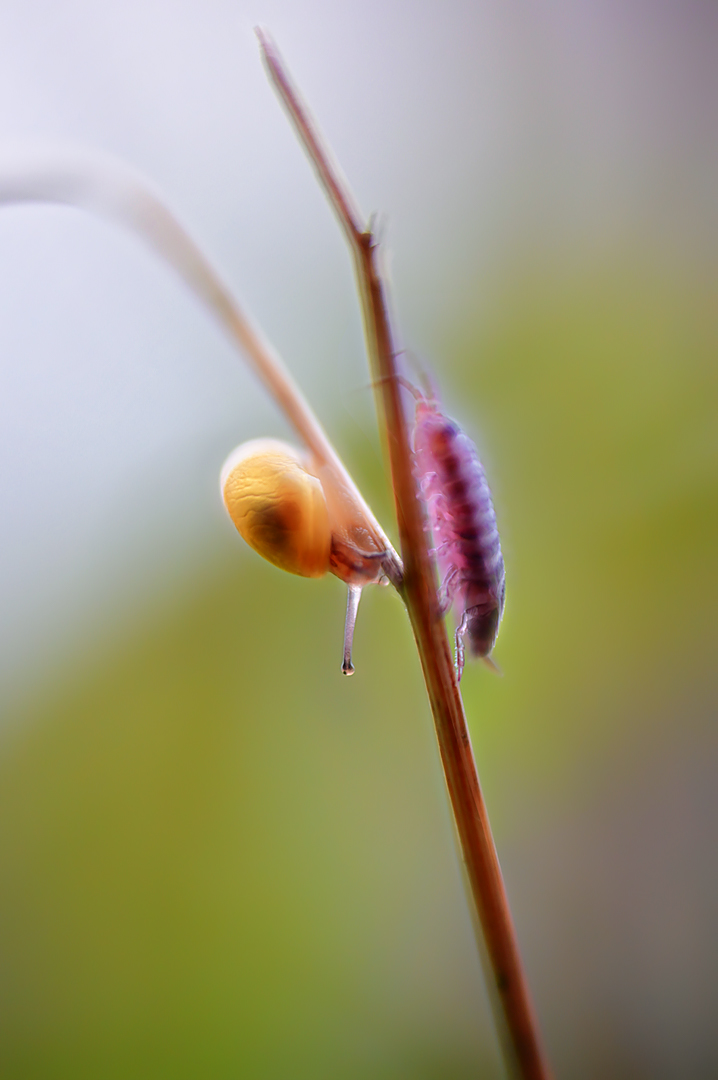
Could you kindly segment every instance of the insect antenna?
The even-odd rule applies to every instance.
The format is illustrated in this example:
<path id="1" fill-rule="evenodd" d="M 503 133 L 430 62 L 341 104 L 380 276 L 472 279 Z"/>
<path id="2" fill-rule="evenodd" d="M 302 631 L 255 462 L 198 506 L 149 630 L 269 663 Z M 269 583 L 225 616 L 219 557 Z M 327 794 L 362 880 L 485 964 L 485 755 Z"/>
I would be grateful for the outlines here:
<path id="1" fill-rule="evenodd" d="M 344 653 L 342 667 L 342 673 L 348 676 L 353 674 L 355 670 L 352 661 L 352 645 L 358 607 L 362 590 L 362 586 L 349 583 L 348 588 L 344 641 Z"/>
<path id="2" fill-rule="evenodd" d="M 387 382 L 395 381 L 404 389 L 408 391 L 417 401 L 422 400 L 424 396 L 418 388 L 413 385 L 410 381 L 400 374 L 381 376 L 373 380 L 369 385 L 374 388 Z"/>
<path id="3" fill-rule="evenodd" d="M 413 377 L 419 384 L 421 388 L 413 387 L 412 392 L 415 398 L 437 403 L 439 399 L 438 386 L 429 368 L 414 351 L 405 348 L 402 352 Z"/>

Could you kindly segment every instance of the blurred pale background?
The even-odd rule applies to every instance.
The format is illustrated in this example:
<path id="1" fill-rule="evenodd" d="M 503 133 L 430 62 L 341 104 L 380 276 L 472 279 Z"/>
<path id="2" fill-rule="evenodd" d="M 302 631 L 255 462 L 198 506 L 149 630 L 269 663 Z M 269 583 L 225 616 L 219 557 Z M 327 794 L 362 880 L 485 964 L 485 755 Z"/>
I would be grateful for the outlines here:
<path id="1" fill-rule="evenodd" d="M 151 176 L 285 355 L 381 518 L 391 527 L 350 266 L 340 234 L 265 79 L 251 26 L 271 27 L 367 211 L 382 211 L 403 342 L 436 374 L 450 410 L 477 439 L 493 485 L 508 570 L 508 607 L 496 654 L 505 678 L 471 667 L 463 684 L 475 745 L 533 991 L 559 1078 L 705 1078 L 718 1076 L 718 738 L 716 731 L 718 488 L 716 273 L 718 154 L 718 11 L 711 2 L 343 3 L 6 0 L 0 11 L 0 144 L 88 144 L 121 157 Z M 21 1077 L 492 1078 L 503 1075 L 455 854 L 427 707 L 402 606 L 387 590 L 365 595 L 351 681 L 339 676 L 344 594 L 338 581 L 306 582 L 283 575 L 242 548 L 217 499 L 218 467 L 237 441 L 287 429 L 220 332 L 171 274 L 132 238 L 73 210 L 37 207 L 0 210 L 1 501 L 0 1031 L 3 1077 Z"/>

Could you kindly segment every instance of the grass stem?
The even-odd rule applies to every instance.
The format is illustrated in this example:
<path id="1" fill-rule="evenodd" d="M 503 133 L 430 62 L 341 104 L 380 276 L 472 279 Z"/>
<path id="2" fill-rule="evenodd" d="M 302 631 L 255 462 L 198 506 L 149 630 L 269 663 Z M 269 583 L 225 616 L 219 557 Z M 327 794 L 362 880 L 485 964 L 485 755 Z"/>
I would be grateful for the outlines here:
<path id="1" fill-rule="evenodd" d="M 394 335 L 378 245 L 369 226 L 365 227 L 353 197 L 270 36 L 262 29 L 257 30 L 262 52 L 271 79 L 350 242 L 361 296 L 366 338 L 385 424 L 404 571 L 402 591 L 414 632 L 434 720 L 439 749 L 470 888 L 482 928 L 504 1035 L 515 1074 L 526 1080 L 549 1080 L 551 1074 L 541 1044 L 496 850 L 480 786 L 463 704 L 455 674 L 448 638 L 439 607 L 433 567 L 427 547 L 423 509 L 416 491 L 408 426 L 400 394 Z"/>

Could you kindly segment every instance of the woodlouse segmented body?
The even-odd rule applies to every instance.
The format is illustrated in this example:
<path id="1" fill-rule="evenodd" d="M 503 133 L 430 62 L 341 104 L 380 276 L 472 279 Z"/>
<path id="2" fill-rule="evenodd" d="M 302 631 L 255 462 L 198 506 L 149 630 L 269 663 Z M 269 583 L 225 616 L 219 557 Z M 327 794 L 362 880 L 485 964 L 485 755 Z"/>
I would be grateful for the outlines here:
<path id="1" fill-rule="evenodd" d="M 417 400 L 413 445 L 417 479 L 426 504 L 441 581 L 440 595 L 445 609 L 453 605 L 457 614 L 458 624 L 455 637 L 457 675 L 460 680 L 464 664 L 464 641 L 466 637 L 470 655 L 488 659 L 496 639 L 504 605 L 505 591 L 505 571 L 494 510 L 487 481 L 474 444 L 455 422 L 441 412 L 436 402 L 419 394 L 412 388 Z"/>

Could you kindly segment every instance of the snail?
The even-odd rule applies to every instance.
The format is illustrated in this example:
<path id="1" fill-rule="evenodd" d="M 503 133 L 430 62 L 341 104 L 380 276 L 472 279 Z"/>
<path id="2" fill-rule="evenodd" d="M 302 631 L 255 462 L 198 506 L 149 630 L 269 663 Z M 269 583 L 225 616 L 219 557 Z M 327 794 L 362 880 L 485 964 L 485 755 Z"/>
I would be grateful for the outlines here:
<path id="1" fill-rule="evenodd" d="M 342 670 L 344 675 L 353 675 L 352 646 L 357 610 L 362 588 L 368 584 L 386 582 L 388 550 L 381 547 L 379 538 L 367 527 L 366 520 L 357 518 L 356 507 L 332 461 L 323 464 L 309 451 L 301 451 L 286 443 L 272 439 L 256 439 L 242 444 L 230 453 L 221 470 L 220 485 L 223 501 L 231 519 L 241 536 L 256 552 L 281 569 L 304 577 L 315 578 L 330 572 L 345 582 L 348 587 Z"/>

